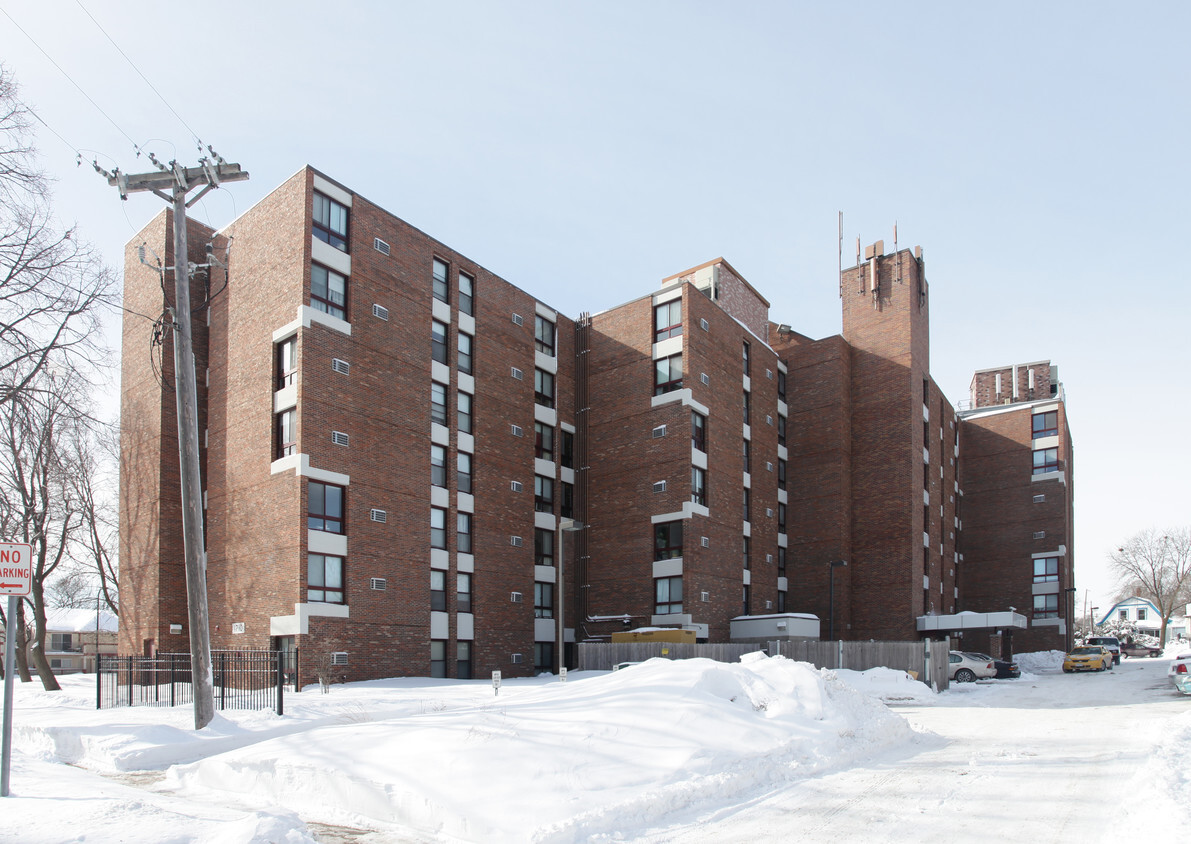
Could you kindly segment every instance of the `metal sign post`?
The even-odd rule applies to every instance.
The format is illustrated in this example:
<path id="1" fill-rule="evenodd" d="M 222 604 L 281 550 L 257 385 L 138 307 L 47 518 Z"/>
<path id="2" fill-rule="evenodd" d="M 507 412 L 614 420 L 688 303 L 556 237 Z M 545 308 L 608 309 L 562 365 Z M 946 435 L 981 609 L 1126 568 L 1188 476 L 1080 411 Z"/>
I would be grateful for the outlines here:
<path id="1" fill-rule="evenodd" d="M 492 682 L 494 690 L 494 695 L 498 697 L 501 683 L 501 672 L 495 669 L 492 673 Z"/>
<path id="2" fill-rule="evenodd" d="M 0 752 L 0 797 L 8 797 L 10 792 L 9 786 L 11 755 L 13 688 L 15 668 L 15 643 L 17 636 L 16 620 L 18 603 L 22 597 L 30 593 L 32 580 L 32 547 L 27 544 L 0 543 L 0 595 L 7 595 L 7 624 L 4 665 L 3 737 Z"/>

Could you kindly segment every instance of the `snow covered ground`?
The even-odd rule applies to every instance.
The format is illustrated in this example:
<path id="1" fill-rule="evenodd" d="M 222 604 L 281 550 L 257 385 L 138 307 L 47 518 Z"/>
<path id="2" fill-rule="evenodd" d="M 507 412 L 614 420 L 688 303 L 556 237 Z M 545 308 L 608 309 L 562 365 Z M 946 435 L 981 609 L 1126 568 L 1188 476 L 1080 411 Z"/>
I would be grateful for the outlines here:
<path id="1" fill-rule="evenodd" d="M 405 679 L 353 684 L 286 696 L 286 714 L 229 712 L 196 733 L 191 708 L 94 710 L 93 677 L 68 677 L 63 693 L 48 693 L 18 684 L 10 797 L 0 802 L 0 841 L 40 842 L 447 842 L 968 841 L 1020 838 L 1036 841 L 1096 841 L 1176 832 L 1191 783 L 1191 698 L 1175 693 L 1166 677 L 1167 659 L 1128 660 L 1104 674 L 1063 675 L 1055 653 L 1021 656 L 1022 679 L 958 685 L 938 696 L 898 671 L 819 671 L 805 664 L 755 655 L 739 664 L 654 660 L 613 673 L 572 673 L 565 684 L 554 678 L 505 680 L 497 696 L 488 682 Z"/>

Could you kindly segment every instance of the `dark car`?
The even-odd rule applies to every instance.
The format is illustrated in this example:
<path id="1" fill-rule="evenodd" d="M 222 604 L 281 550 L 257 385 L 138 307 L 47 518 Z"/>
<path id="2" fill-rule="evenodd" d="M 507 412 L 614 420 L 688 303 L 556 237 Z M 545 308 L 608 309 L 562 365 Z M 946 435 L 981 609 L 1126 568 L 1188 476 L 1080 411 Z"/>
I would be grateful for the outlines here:
<path id="1" fill-rule="evenodd" d="M 1093 636 L 1087 638 L 1085 644 L 1102 646 L 1109 650 L 1113 655 L 1113 660 L 1114 664 L 1120 664 L 1121 656 L 1120 641 L 1118 637 L 1112 636 Z"/>
<path id="2" fill-rule="evenodd" d="M 1120 650 L 1123 655 L 1131 657 L 1156 657 L 1161 656 L 1163 652 L 1160 648 L 1139 643 L 1135 642 L 1131 643 L 1121 643 Z"/>
<path id="3" fill-rule="evenodd" d="M 997 679 L 1018 678 L 1021 676 L 1021 672 L 1017 664 L 1010 660 L 1005 660 L 993 658 L 985 654 L 973 652 L 964 652 L 974 658 L 982 660 L 991 660 L 994 664 Z"/>

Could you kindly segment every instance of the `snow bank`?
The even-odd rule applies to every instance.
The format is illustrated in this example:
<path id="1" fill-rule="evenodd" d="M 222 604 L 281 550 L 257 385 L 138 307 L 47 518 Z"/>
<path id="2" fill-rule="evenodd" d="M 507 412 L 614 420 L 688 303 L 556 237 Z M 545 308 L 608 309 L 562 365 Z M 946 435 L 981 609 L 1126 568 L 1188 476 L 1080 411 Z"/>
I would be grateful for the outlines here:
<path id="1" fill-rule="evenodd" d="M 1037 674 L 1049 672 L 1061 672 L 1062 666 L 1065 656 L 1063 651 L 1052 650 L 1048 651 L 1018 654 L 1013 657 L 1022 672 L 1028 674 Z"/>

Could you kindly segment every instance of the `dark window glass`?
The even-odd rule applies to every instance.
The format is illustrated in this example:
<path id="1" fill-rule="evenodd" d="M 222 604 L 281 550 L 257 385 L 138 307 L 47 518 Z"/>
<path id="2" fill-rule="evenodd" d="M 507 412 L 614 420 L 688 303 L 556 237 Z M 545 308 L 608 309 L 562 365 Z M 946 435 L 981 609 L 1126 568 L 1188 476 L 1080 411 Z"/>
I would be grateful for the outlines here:
<path id="1" fill-rule="evenodd" d="M 430 643 L 430 677 L 435 678 L 446 678 L 447 663 L 446 659 L 447 641 L 433 640 Z"/>
<path id="2" fill-rule="evenodd" d="M 474 279 L 469 275 L 461 271 L 459 274 L 459 308 L 461 312 L 470 315 L 474 315 Z"/>
<path id="3" fill-rule="evenodd" d="M 777 424 L 778 443 L 785 446 L 786 442 L 787 420 L 785 416 L 778 415 Z"/>
<path id="4" fill-rule="evenodd" d="M 574 518 L 574 486 L 564 481 L 560 483 L 560 516 L 567 518 Z"/>
<path id="5" fill-rule="evenodd" d="M 654 561 L 683 557 L 683 521 L 673 521 L 654 525 Z"/>
<path id="6" fill-rule="evenodd" d="M 552 462 L 554 458 L 554 428 L 541 422 L 535 422 L 535 457 Z"/>
<path id="7" fill-rule="evenodd" d="M 777 612 L 782 613 L 787 612 L 786 607 L 787 606 L 786 599 L 787 595 L 786 591 L 779 591 L 778 593 Z"/>
<path id="8" fill-rule="evenodd" d="M 457 491 L 464 493 L 472 493 L 472 456 L 464 452 L 457 452 Z"/>
<path id="9" fill-rule="evenodd" d="M 699 467 L 692 467 L 691 480 L 691 502 L 706 506 L 708 500 L 706 485 L 706 471 Z"/>
<path id="10" fill-rule="evenodd" d="M 346 319 L 347 278 L 339 273 L 317 264 L 311 264 L 311 307 L 341 319 Z"/>
<path id="11" fill-rule="evenodd" d="M 553 512 L 553 479 L 543 476 L 535 475 L 535 510 L 539 512 L 544 512 L 549 513 Z"/>
<path id="12" fill-rule="evenodd" d="M 1033 451 L 1033 474 L 1037 474 L 1058 471 L 1059 467 L 1058 456 L 1058 449 L 1053 447 L 1051 448 L 1041 449 Z"/>
<path id="13" fill-rule="evenodd" d="M 674 577 L 658 578 L 654 580 L 655 590 L 655 614 L 663 614 L 682 613 L 682 576 L 674 576 Z"/>
<path id="14" fill-rule="evenodd" d="M 468 433 L 472 433 L 473 427 L 473 405 L 474 401 L 471 394 L 463 392 L 459 392 L 457 398 L 457 424 L 459 432 Z"/>
<path id="15" fill-rule="evenodd" d="M 786 532 L 786 524 L 787 508 L 786 504 L 779 502 L 777 506 L 778 516 L 778 530 L 783 533 Z"/>
<path id="16" fill-rule="evenodd" d="M 472 612 L 472 574 L 460 572 L 457 575 L 457 599 L 456 608 L 458 612 Z"/>
<path id="17" fill-rule="evenodd" d="M 457 641 L 457 649 L 456 678 L 465 680 L 472 679 L 472 662 L 471 657 L 472 643 L 468 641 Z"/>
<path id="18" fill-rule="evenodd" d="M 561 431 L 561 452 L 560 461 L 562 466 L 568 468 L 574 468 L 574 433 L 564 430 Z"/>
<path id="19" fill-rule="evenodd" d="M 1058 617 L 1058 594 L 1033 595 L 1033 614 L 1034 618 L 1053 618 Z"/>
<path id="20" fill-rule="evenodd" d="M 308 485 L 308 529 L 335 533 L 344 533 L 344 488 L 339 486 L 310 481 Z"/>
<path id="21" fill-rule="evenodd" d="M 742 615 L 746 616 L 750 615 L 751 609 L 751 605 L 750 596 L 751 594 L 749 585 L 743 585 L 742 590 L 743 590 L 742 603 Z"/>
<path id="22" fill-rule="evenodd" d="M 659 395 L 683 388 L 683 365 L 681 352 L 655 361 L 655 376 L 654 395 Z"/>
<path id="23" fill-rule="evenodd" d="M 447 512 L 445 509 L 431 507 L 431 547 L 437 549 L 446 549 L 447 545 L 446 536 L 446 522 Z"/>
<path id="24" fill-rule="evenodd" d="M 432 382 L 431 411 L 432 422 L 447 426 L 447 386 L 436 382 Z"/>
<path id="25" fill-rule="evenodd" d="M 473 355 L 474 339 L 471 335 L 461 332 L 457 334 L 458 340 L 457 344 L 458 348 L 457 367 L 459 372 L 469 374 L 473 373 Z"/>
<path id="26" fill-rule="evenodd" d="M 313 197 L 312 232 L 314 236 L 342 251 L 347 251 L 348 228 L 348 208 L 320 193 L 314 192 Z"/>
<path id="27" fill-rule="evenodd" d="M 750 344 L 747 342 L 742 342 L 743 371 L 744 375 L 748 376 L 750 373 L 750 366 L 751 362 L 750 355 Z"/>
<path id="28" fill-rule="evenodd" d="M 750 554 L 750 537 L 742 537 L 742 554 L 743 570 L 749 570 L 751 565 Z"/>
<path id="29" fill-rule="evenodd" d="M 777 481 L 779 489 L 786 489 L 787 485 L 787 464 L 786 460 L 778 458 L 778 476 Z"/>
<path id="30" fill-rule="evenodd" d="M 446 596 L 446 572 L 438 569 L 432 569 L 430 575 L 431 609 L 434 611 L 446 611 L 447 607 Z"/>
<path id="31" fill-rule="evenodd" d="M 445 364 L 448 364 L 448 344 L 449 328 L 447 324 L 437 320 L 432 320 L 432 360 Z"/>
<path id="32" fill-rule="evenodd" d="M 742 440 L 742 462 L 743 472 L 747 473 L 751 473 L 751 452 L 749 440 Z"/>
<path id="33" fill-rule="evenodd" d="M 681 299 L 677 299 L 654 307 L 655 321 L 655 343 L 683 333 Z"/>
<path id="34" fill-rule="evenodd" d="M 296 337 L 290 337 L 277 344 L 276 379 L 276 389 L 281 389 L 295 383 L 297 371 Z"/>
<path id="35" fill-rule="evenodd" d="M 743 488 L 743 504 L 742 511 L 743 521 L 747 522 L 751 521 L 750 516 L 750 488 Z"/>
<path id="36" fill-rule="evenodd" d="M 534 587 L 534 596 L 535 600 L 534 611 L 535 618 L 553 618 L 554 596 L 554 584 L 545 582 L 535 582 Z"/>
<path id="37" fill-rule="evenodd" d="M 556 325 L 541 315 L 535 315 L 535 346 L 536 350 L 551 357 L 555 356 Z"/>
<path id="38" fill-rule="evenodd" d="M 554 541 L 555 535 L 553 531 L 539 528 L 535 530 L 535 564 L 545 566 L 554 566 Z"/>
<path id="39" fill-rule="evenodd" d="M 778 549 L 778 568 L 779 576 L 784 575 L 786 571 L 787 559 L 787 553 L 786 548 L 780 547 Z"/>
<path id="40" fill-rule="evenodd" d="M 457 536 L 456 549 L 458 553 L 464 553 L 468 554 L 472 553 L 472 514 L 463 512 L 457 512 Z"/>
<path id="41" fill-rule="evenodd" d="M 553 671 L 554 655 L 554 643 L 550 642 L 535 642 L 534 646 L 535 652 L 535 670 L 539 673 L 546 673 Z"/>
<path id="42" fill-rule="evenodd" d="M 276 450 L 275 454 L 277 458 L 288 456 L 294 454 L 296 449 L 296 410 L 290 409 L 276 414 L 275 428 Z"/>
<path id="43" fill-rule="evenodd" d="M 431 448 L 431 470 L 432 476 L 431 481 L 434 486 L 447 487 L 446 452 L 446 447 L 432 443 Z"/>
<path id="44" fill-rule="evenodd" d="M 535 369 L 535 403 L 552 409 L 555 405 L 555 379 L 553 374 L 540 369 Z"/>
<path id="45" fill-rule="evenodd" d="M 743 394 L 742 406 L 743 414 L 743 420 L 744 424 L 750 424 L 750 395 L 748 391 L 744 391 Z"/>
<path id="46" fill-rule="evenodd" d="M 777 373 L 777 384 L 778 396 L 782 401 L 786 401 L 787 381 L 787 374 L 783 372 L 779 369 Z"/>
<path id="47" fill-rule="evenodd" d="M 436 258 L 433 260 L 432 281 L 432 293 L 434 298 L 444 302 L 449 302 L 449 268 L 448 264 Z"/>
<path id="48" fill-rule="evenodd" d="M 342 557 L 310 553 L 308 557 L 308 583 L 307 600 L 311 602 L 344 603 L 344 561 Z"/>
<path id="49" fill-rule="evenodd" d="M 700 413 L 692 411 L 692 427 L 691 431 L 692 439 L 692 446 L 696 449 L 703 452 L 707 451 L 706 441 L 707 427 L 707 419 Z"/>
<path id="50" fill-rule="evenodd" d="M 1057 411 L 1049 411 L 1047 412 L 1034 414 L 1032 417 L 1032 438 L 1038 438 L 1057 435 L 1058 431 L 1057 424 Z"/>
<path id="51" fill-rule="evenodd" d="M 1034 560 L 1034 582 L 1050 582 L 1058 580 L 1058 565 L 1059 561 L 1057 557 L 1051 557 L 1049 558 L 1040 558 Z"/>

